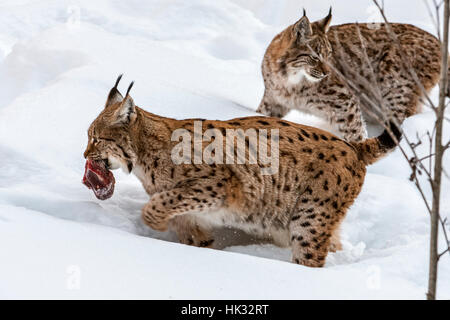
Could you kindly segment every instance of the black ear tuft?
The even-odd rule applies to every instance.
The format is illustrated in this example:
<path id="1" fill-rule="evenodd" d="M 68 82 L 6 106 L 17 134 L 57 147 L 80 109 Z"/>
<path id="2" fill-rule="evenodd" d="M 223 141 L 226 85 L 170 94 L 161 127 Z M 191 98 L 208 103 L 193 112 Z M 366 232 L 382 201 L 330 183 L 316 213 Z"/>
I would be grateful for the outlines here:
<path id="1" fill-rule="evenodd" d="M 303 10 L 303 17 L 306 17 L 306 11 L 304 7 Z"/>
<path id="2" fill-rule="evenodd" d="M 120 74 L 117 79 L 115 84 L 114 87 L 115 88 L 117 89 L 118 85 L 120 81 L 123 76 L 123 74 Z"/>
<path id="3" fill-rule="evenodd" d="M 318 22 L 318 24 L 320 28 L 325 33 L 327 33 L 332 19 L 332 7 L 330 6 L 329 12 L 327 16 Z"/>
<path id="4" fill-rule="evenodd" d="M 132 81 L 129 86 L 126 93 L 126 98 L 129 94 L 129 93 L 132 88 L 134 84 L 134 81 Z"/>

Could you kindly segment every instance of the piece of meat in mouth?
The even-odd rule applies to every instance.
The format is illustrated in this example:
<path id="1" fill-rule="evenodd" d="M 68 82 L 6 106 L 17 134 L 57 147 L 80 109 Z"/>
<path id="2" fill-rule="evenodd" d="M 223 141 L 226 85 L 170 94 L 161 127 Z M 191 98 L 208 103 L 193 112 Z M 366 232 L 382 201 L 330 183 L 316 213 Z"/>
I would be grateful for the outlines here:
<path id="1" fill-rule="evenodd" d="M 104 161 L 96 161 L 89 159 L 87 159 L 85 167 L 85 171 L 82 182 L 90 189 L 92 189 L 96 197 L 101 200 L 105 200 L 109 198 L 113 195 L 114 189 L 115 180 L 113 175 L 111 171 L 106 168 Z"/>

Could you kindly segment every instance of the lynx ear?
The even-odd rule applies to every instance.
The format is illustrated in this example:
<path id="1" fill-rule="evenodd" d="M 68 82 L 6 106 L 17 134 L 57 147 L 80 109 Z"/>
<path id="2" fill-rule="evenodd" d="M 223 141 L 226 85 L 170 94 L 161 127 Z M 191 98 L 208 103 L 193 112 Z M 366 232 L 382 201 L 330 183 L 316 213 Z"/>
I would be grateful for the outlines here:
<path id="1" fill-rule="evenodd" d="M 321 30 L 325 33 L 327 33 L 329 29 L 330 24 L 332 19 L 332 8 L 331 6 L 328 15 L 323 19 L 317 22 L 318 25 Z"/>
<path id="2" fill-rule="evenodd" d="M 303 17 L 294 25 L 294 31 L 297 37 L 301 40 L 307 38 L 309 38 L 312 34 L 312 30 L 310 22 L 306 15 L 306 11 L 304 9 L 303 13 Z"/>
<path id="3" fill-rule="evenodd" d="M 125 97 L 121 103 L 121 105 L 117 111 L 116 112 L 116 123 L 121 124 L 129 124 L 133 122 L 136 118 L 136 106 L 133 100 L 129 94 L 130 91 L 134 84 L 134 82 L 131 82 L 130 86 L 129 86 Z"/>
<path id="4" fill-rule="evenodd" d="M 105 108 L 106 108 L 116 103 L 121 102 L 122 102 L 123 98 L 123 97 L 119 91 L 118 91 L 117 87 L 123 75 L 121 73 L 117 79 L 115 85 L 110 91 L 107 99 L 105 104 Z"/>

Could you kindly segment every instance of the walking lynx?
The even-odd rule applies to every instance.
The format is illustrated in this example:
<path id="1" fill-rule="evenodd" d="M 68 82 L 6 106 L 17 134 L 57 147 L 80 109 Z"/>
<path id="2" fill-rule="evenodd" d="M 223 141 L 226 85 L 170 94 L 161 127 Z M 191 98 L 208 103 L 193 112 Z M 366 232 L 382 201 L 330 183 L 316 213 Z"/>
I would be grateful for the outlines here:
<path id="1" fill-rule="evenodd" d="M 412 25 L 395 23 L 387 25 L 382 23 L 376 28 L 369 24 L 347 24 L 330 27 L 332 9 L 324 19 L 311 23 L 305 15 L 297 22 L 290 26 L 275 37 L 267 49 L 262 66 L 265 89 L 265 93 L 257 111 L 270 116 L 283 118 L 292 108 L 327 119 L 339 133 L 341 137 L 348 141 L 361 141 L 367 137 L 365 121 L 376 123 L 374 115 L 381 116 L 373 105 L 358 98 L 363 94 L 384 107 L 381 114 L 386 120 L 394 116 L 400 124 L 404 119 L 420 111 L 421 97 L 438 83 L 440 75 L 441 44 L 436 37 Z M 348 81 L 343 80 L 343 76 L 356 86 L 351 88 Z M 398 40 L 393 41 L 393 33 Z M 405 67 L 406 60 L 409 67 Z M 417 82 L 413 73 L 417 75 Z"/>
<path id="2" fill-rule="evenodd" d="M 340 249 L 339 227 L 347 211 L 361 191 L 367 166 L 375 162 L 395 148 L 401 134 L 395 126 L 390 127 L 396 139 L 386 131 L 381 136 L 356 143 L 348 143 L 322 130 L 274 118 L 260 117 L 248 117 L 222 121 L 192 119 L 178 120 L 162 117 L 137 107 L 130 95 L 131 85 L 124 98 L 118 90 L 119 77 L 109 94 L 104 108 L 88 129 L 88 144 L 84 155 L 87 160 L 83 182 L 101 201 L 113 196 L 115 180 L 111 170 L 121 168 L 128 173 L 134 173 L 140 180 L 151 198 L 142 211 L 142 219 L 151 228 L 162 231 L 169 228 L 176 232 L 182 243 L 204 247 L 212 246 L 214 240 L 211 232 L 214 227 L 236 227 L 253 234 L 269 238 L 281 246 L 292 246 L 292 261 L 298 264 L 315 267 L 323 267 L 328 252 Z M 176 164 L 172 154 L 179 142 L 173 139 L 173 133 L 183 130 L 194 144 L 189 143 L 188 154 L 198 153 L 205 155 L 212 138 L 200 140 L 199 146 L 195 141 L 197 135 L 203 136 L 214 131 L 214 142 L 226 140 L 216 151 L 217 156 L 223 147 L 224 155 L 230 141 L 237 158 L 242 149 L 234 148 L 236 138 L 228 139 L 229 130 L 246 130 L 242 137 L 244 149 L 242 165 L 237 161 L 217 162 L 201 161 L 197 164 L 189 161 Z M 277 132 L 275 140 L 272 134 L 266 147 L 279 155 L 278 171 L 270 175 L 261 174 L 265 163 L 251 161 L 250 150 L 256 149 L 253 139 L 247 135 L 251 130 Z M 272 143 L 279 147 L 272 149 Z M 200 121 L 200 128 L 195 126 Z"/>

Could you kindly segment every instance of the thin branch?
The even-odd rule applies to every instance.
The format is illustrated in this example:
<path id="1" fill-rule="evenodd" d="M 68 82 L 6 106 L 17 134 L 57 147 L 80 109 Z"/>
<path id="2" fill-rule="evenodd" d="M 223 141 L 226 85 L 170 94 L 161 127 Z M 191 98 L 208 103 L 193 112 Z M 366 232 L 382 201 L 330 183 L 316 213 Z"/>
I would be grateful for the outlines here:
<path id="1" fill-rule="evenodd" d="M 438 32 L 438 38 L 440 41 L 440 25 L 437 19 L 439 19 L 439 15 L 436 20 L 435 16 L 433 14 L 429 5 L 429 3 L 427 0 L 423 0 L 424 3 L 427 9 L 427 11 L 432 22 L 435 28 Z M 384 8 L 383 9 L 384 11 Z"/>
<path id="2" fill-rule="evenodd" d="M 449 254 L 450 252 L 450 242 L 448 245 L 448 248 L 442 252 L 438 255 L 438 260 L 444 255 L 448 252 Z"/>
<path id="3" fill-rule="evenodd" d="M 352 61 L 352 57 L 346 55 L 339 40 L 335 34 L 335 42 L 342 56 L 339 60 L 339 69 L 335 66 L 327 61 L 323 61 L 342 81 L 342 82 L 360 101 L 360 106 L 367 114 L 375 119 L 386 129 L 390 131 L 386 126 L 387 120 L 396 122 L 392 115 L 390 108 L 386 107 L 381 90 L 371 63 L 367 53 L 367 46 L 358 26 L 358 32 L 360 47 L 357 48 L 363 56 L 363 61 L 367 65 L 370 72 L 369 76 L 365 75 L 361 76 L 357 70 L 349 65 L 348 61 Z M 416 136 L 418 142 L 413 142 L 400 128 L 406 144 L 409 148 L 412 155 L 411 158 L 401 144 L 399 149 L 411 168 L 412 172 L 410 179 L 415 185 L 421 196 L 428 212 L 432 216 L 433 208 L 429 203 L 417 174 L 425 174 L 432 190 L 434 194 L 436 190 L 432 173 L 432 160 L 435 156 L 433 149 L 436 132 L 436 122 L 431 134 L 428 130 L 425 135 L 429 143 L 429 155 L 425 156 L 419 157 L 417 153 L 416 148 L 422 144 L 423 137 Z M 404 70 L 409 73 L 422 92 L 425 100 L 437 115 L 437 108 L 424 88 L 406 55 L 400 55 Z M 386 23 L 386 29 L 400 53 L 404 51 L 401 46 L 396 35 L 392 30 L 389 23 L 386 18 L 383 9 L 376 0 L 373 1 L 380 11 Z M 439 214 L 438 218 L 442 228 L 445 228 L 445 222 Z M 446 230 L 443 233 L 448 244 L 448 236 Z M 428 169 L 422 161 L 429 160 Z M 437 9 L 442 4 L 434 4 Z M 450 148 L 450 140 L 446 146 L 446 148 Z M 439 13 L 435 16 L 439 17 Z"/>
<path id="4" fill-rule="evenodd" d="M 436 12 L 436 22 L 435 24 L 439 40 L 442 42 L 440 34 L 440 19 L 439 10 L 443 3 L 445 3 L 444 10 L 444 36 L 442 48 L 442 56 L 441 67 L 442 73 L 440 83 L 439 106 L 435 106 L 421 85 L 421 89 L 430 104 L 436 115 L 436 119 L 432 133 L 427 132 L 427 136 L 429 141 L 429 155 L 418 160 L 415 148 L 422 142 L 418 136 L 418 144 L 412 144 L 405 135 L 405 139 L 414 155 L 413 159 L 409 159 L 407 155 L 401 147 L 399 148 L 407 160 L 413 172 L 411 177 L 423 199 L 431 218 L 430 263 L 429 286 L 427 295 L 428 299 L 435 299 L 436 295 L 437 265 L 439 258 L 448 252 L 450 255 L 450 242 L 446 227 L 446 219 L 442 219 L 439 207 L 441 187 L 441 177 L 442 173 L 446 174 L 445 170 L 442 165 L 442 161 L 444 153 L 450 146 L 450 141 L 444 146 L 441 145 L 443 126 L 443 121 L 449 121 L 445 116 L 445 109 L 449 106 L 449 102 L 445 102 L 446 89 L 448 85 L 447 73 L 449 30 L 449 21 L 450 7 L 449 0 L 442 1 L 438 4 L 433 0 Z M 434 169 L 434 175 L 428 174 L 428 179 L 430 183 L 433 195 L 432 207 L 430 208 L 426 197 L 423 192 L 421 185 L 415 173 L 418 165 L 424 168 L 422 160 L 429 158 L 429 173 Z M 377 0 L 372 0 L 378 8 L 386 23 L 386 28 L 400 51 L 401 48 L 397 36 L 392 31 L 384 13 L 384 6 L 380 6 Z M 438 241 L 438 223 L 440 224 L 448 248 L 438 255 L 437 249 Z M 417 83 L 418 78 L 410 63 L 404 58 L 403 63 Z M 435 165 L 433 169 L 431 158 L 434 157 Z M 433 146 L 437 150 L 433 153 Z"/>
<path id="5" fill-rule="evenodd" d="M 408 71 L 413 78 L 415 82 L 419 87 L 422 93 L 429 103 L 433 110 L 436 110 L 436 107 L 429 96 L 427 90 L 423 86 L 422 82 L 421 82 L 412 66 L 410 61 L 407 61 L 406 56 L 408 55 L 401 55 L 404 69 Z M 377 0 L 372 0 L 377 7 L 385 22 L 385 25 L 389 35 L 390 35 L 400 53 L 403 51 L 397 36 L 392 30 L 389 22 L 382 7 Z"/>

